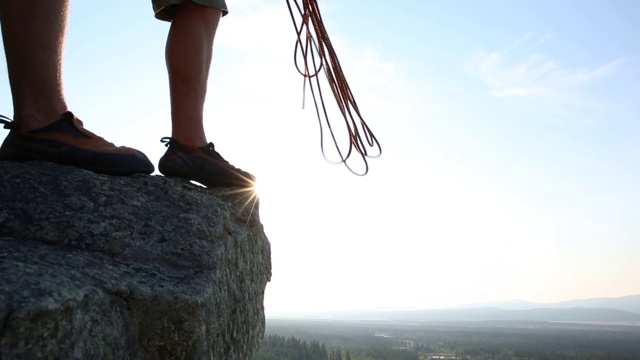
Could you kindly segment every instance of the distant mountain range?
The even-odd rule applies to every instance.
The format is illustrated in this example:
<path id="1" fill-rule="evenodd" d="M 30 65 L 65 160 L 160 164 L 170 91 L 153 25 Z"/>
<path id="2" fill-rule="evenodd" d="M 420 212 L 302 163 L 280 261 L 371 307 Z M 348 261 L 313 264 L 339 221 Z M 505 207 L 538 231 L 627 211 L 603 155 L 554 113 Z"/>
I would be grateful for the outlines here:
<path id="1" fill-rule="evenodd" d="M 605 298 L 579 299 L 550 304 L 533 303 L 521 300 L 468 305 L 460 308 L 444 309 L 386 311 L 356 311 L 298 315 L 291 317 L 296 318 L 337 320 L 411 322 L 445 321 L 530 321 L 588 323 L 640 325 L 640 295 L 633 295 L 616 298 Z"/>
<path id="2" fill-rule="evenodd" d="M 569 300 L 556 303 L 534 303 L 521 300 L 515 300 L 504 302 L 494 302 L 490 303 L 467 305 L 458 308 L 472 308 L 489 307 L 506 310 L 522 310 L 540 308 L 554 309 L 571 308 L 587 308 L 610 309 L 620 310 L 637 314 L 640 314 L 640 295 L 632 295 L 628 296 L 613 298 L 601 298 L 579 299 Z"/>
<path id="3" fill-rule="evenodd" d="M 487 308 L 450 309 L 442 310 L 400 311 L 391 312 L 362 313 L 360 319 L 383 320 L 408 322 L 413 321 L 423 322 L 428 321 L 529 321 L 562 322 L 607 323 L 630 324 L 640 324 L 640 314 L 620 310 L 601 308 L 583 308 L 579 307 L 569 308 L 539 308 L 515 310 L 507 310 L 487 307 Z"/>

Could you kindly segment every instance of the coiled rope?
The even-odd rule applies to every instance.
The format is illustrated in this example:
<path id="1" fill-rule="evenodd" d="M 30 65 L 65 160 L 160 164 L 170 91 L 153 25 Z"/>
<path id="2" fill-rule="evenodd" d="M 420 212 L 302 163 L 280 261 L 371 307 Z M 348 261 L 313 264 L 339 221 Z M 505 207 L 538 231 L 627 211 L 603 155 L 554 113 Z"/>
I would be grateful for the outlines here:
<path id="1" fill-rule="evenodd" d="M 327 161 L 338 164 L 343 163 L 352 173 L 362 176 L 367 174 L 369 170 L 367 159 L 380 156 L 381 148 L 377 139 L 362 117 L 350 88 L 345 77 L 322 20 L 318 5 L 316 0 L 302 0 L 302 6 L 295 0 L 286 0 L 297 35 L 294 53 L 294 61 L 297 71 L 304 77 L 303 88 L 303 107 L 307 80 L 314 103 L 320 129 L 320 143 L 322 154 Z M 348 149 L 344 152 L 339 145 L 326 107 L 319 74 L 324 73 L 345 123 L 349 139 Z M 332 141 L 338 153 L 340 161 L 333 161 L 328 158 L 325 152 L 325 126 L 328 130 Z M 355 152 L 364 163 L 364 171 L 357 171 L 346 162 Z M 296 15 L 299 15 L 300 22 L 296 21 Z M 369 153 L 368 149 L 375 150 L 373 154 Z M 296 13 L 291 3 L 295 5 Z"/>

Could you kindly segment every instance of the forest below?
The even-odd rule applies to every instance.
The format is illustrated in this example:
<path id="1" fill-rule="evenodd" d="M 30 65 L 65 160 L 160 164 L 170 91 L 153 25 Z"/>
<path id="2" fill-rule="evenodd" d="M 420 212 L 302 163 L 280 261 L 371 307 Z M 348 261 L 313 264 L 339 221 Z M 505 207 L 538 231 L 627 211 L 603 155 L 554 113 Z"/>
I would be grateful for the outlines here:
<path id="1" fill-rule="evenodd" d="M 371 321 L 267 320 L 267 334 L 258 353 L 254 356 L 254 360 L 408 360 L 441 359 L 628 359 L 640 359 L 640 326 L 599 325 L 521 321 L 431 322 L 420 324 L 409 324 Z"/>

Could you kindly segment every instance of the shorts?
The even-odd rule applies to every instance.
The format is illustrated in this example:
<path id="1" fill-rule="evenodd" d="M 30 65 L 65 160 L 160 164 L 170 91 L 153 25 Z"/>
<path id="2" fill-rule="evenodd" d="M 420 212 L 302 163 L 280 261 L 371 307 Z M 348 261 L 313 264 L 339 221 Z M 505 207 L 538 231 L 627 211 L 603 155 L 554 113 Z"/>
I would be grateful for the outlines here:
<path id="1" fill-rule="evenodd" d="M 153 9 L 156 17 L 158 19 L 166 21 L 172 21 L 175 14 L 175 9 L 177 5 L 183 2 L 188 1 L 193 1 L 194 3 L 208 7 L 215 8 L 222 10 L 224 16 L 228 14 L 228 10 L 226 5 L 225 0 L 152 0 Z"/>

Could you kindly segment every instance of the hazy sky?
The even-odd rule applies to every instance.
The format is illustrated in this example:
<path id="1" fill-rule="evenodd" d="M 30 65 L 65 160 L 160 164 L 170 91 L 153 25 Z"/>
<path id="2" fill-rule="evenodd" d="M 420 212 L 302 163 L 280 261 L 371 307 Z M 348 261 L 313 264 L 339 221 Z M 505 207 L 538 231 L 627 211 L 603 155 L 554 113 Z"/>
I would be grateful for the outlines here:
<path id="1" fill-rule="evenodd" d="M 228 0 L 231 12 L 221 23 L 216 41 L 206 112 L 208 137 L 229 161 L 259 177 L 261 198 L 261 219 L 272 246 L 273 278 L 266 291 L 267 316 L 286 312 L 386 308 L 426 308 L 515 299 L 549 302 L 575 298 L 621 296 L 640 293 L 640 25 L 640 4 L 637 0 L 435 1 L 319 1 L 325 22 L 363 115 L 383 146 L 383 157 L 370 161 L 370 174 L 357 178 L 342 166 L 327 164 L 320 152 L 318 127 L 309 101 L 302 111 L 302 79 L 293 68 L 294 33 L 285 0 Z M 170 135 L 168 91 L 164 59 L 164 44 L 169 24 L 154 20 L 149 1 L 121 0 L 102 2 L 75 0 L 72 5 L 65 64 L 66 91 L 70 107 L 90 129 L 115 143 L 138 147 L 156 164 L 165 149 L 158 139 Z M 0 81 L 0 114 L 13 113 L 5 74 Z"/>

